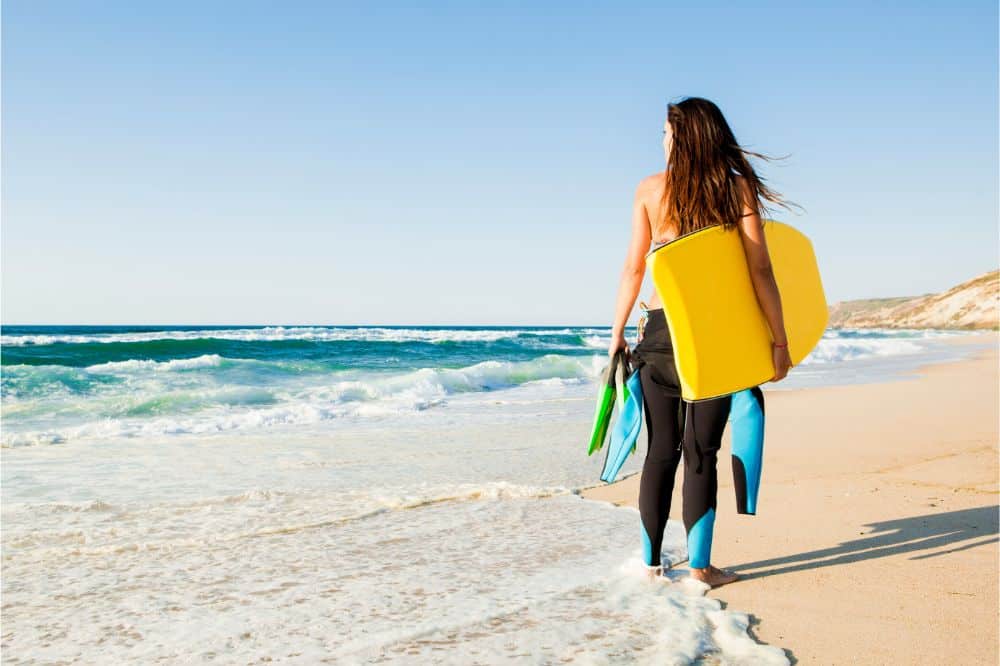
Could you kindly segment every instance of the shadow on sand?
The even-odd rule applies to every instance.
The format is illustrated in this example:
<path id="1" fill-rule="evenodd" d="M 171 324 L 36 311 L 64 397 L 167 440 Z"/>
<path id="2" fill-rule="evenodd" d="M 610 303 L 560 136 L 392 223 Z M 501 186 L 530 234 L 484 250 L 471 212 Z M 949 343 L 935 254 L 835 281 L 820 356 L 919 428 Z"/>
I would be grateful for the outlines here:
<path id="1" fill-rule="evenodd" d="M 874 530 L 860 538 L 844 542 L 835 546 L 781 557 L 742 563 L 726 567 L 740 573 L 742 580 L 746 580 L 867 560 L 871 560 L 903 553 L 912 553 L 911 559 L 925 559 L 982 546 L 996 541 L 999 530 L 1000 506 L 989 506 L 863 524 Z M 759 620 L 751 615 L 748 633 L 756 642 L 762 642 L 753 630 Z M 791 651 L 783 648 L 792 664 L 799 663 Z M 752 573 L 744 573 L 749 569 L 759 570 Z"/>

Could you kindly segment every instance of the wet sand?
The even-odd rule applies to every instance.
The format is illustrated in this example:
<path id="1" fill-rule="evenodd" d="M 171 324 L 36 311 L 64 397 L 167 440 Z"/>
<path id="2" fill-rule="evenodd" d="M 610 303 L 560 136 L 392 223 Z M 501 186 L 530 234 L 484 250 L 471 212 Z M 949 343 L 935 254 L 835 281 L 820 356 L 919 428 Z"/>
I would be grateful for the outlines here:
<path id="1" fill-rule="evenodd" d="M 757 516 L 736 514 L 728 430 L 719 460 L 719 490 L 711 563 L 741 573 L 743 580 L 707 592 L 729 606 L 752 614 L 751 634 L 760 642 L 782 647 L 794 664 L 997 664 L 998 660 L 998 380 L 997 332 L 988 332 L 966 340 L 995 345 L 967 360 L 923 366 L 904 380 L 870 384 L 766 392 L 765 451 Z M 584 497 L 636 507 L 640 474 L 615 483 L 582 491 Z M 670 519 L 680 521 L 682 466 L 678 471 Z"/>

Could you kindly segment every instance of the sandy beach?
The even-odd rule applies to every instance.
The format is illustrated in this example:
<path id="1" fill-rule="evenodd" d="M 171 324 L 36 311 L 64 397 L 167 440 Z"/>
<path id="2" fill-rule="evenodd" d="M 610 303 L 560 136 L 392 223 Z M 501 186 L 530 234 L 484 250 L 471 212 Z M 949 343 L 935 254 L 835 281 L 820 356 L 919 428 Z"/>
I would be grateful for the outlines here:
<path id="1" fill-rule="evenodd" d="M 757 516 L 736 514 L 727 431 L 719 461 L 719 489 L 712 564 L 739 572 L 743 580 L 707 592 L 727 606 L 751 614 L 751 634 L 760 642 L 782 647 L 793 664 L 997 664 L 998 655 L 998 454 L 998 357 L 995 345 L 967 360 L 924 366 L 902 381 L 767 392 L 764 464 Z M 583 497 L 636 507 L 640 475 L 635 474 L 617 483 L 585 490 Z M 680 521 L 682 465 L 678 472 L 670 520 Z M 995 331 L 951 343 L 998 341 Z"/>

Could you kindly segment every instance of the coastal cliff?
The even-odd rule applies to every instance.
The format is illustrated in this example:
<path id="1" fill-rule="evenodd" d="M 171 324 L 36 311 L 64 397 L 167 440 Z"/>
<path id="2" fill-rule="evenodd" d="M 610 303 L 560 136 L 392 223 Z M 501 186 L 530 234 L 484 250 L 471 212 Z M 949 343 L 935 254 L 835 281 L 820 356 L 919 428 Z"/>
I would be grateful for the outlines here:
<path id="1" fill-rule="evenodd" d="M 957 285 L 941 293 L 907 297 L 865 299 L 836 302 L 829 307 L 830 316 L 828 326 L 840 328 L 929 328 L 952 329 L 998 329 L 998 305 L 1000 297 L 1000 271 L 994 270 Z"/>

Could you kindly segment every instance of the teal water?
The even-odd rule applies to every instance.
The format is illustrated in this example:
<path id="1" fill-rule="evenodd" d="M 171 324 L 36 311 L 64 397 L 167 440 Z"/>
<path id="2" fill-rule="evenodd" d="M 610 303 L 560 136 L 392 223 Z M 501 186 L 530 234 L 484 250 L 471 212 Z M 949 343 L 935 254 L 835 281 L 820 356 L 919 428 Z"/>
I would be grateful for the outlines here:
<path id="1" fill-rule="evenodd" d="M 522 399 L 587 392 L 604 365 L 610 329 L 597 327 L 488 327 L 258 326 L 236 327 L 170 326 L 6 326 L 0 335 L 0 398 L 3 404 L 3 446 L 59 443 L 74 440 L 115 437 L 257 431 L 271 427 L 313 427 L 332 421 L 375 419 L 447 406 L 453 396 L 521 389 Z M 854 381 L 874 381 L 929 358 L 935 339 L 954 334 L 940 331 L 831 330 L 779 388 Z"/>

